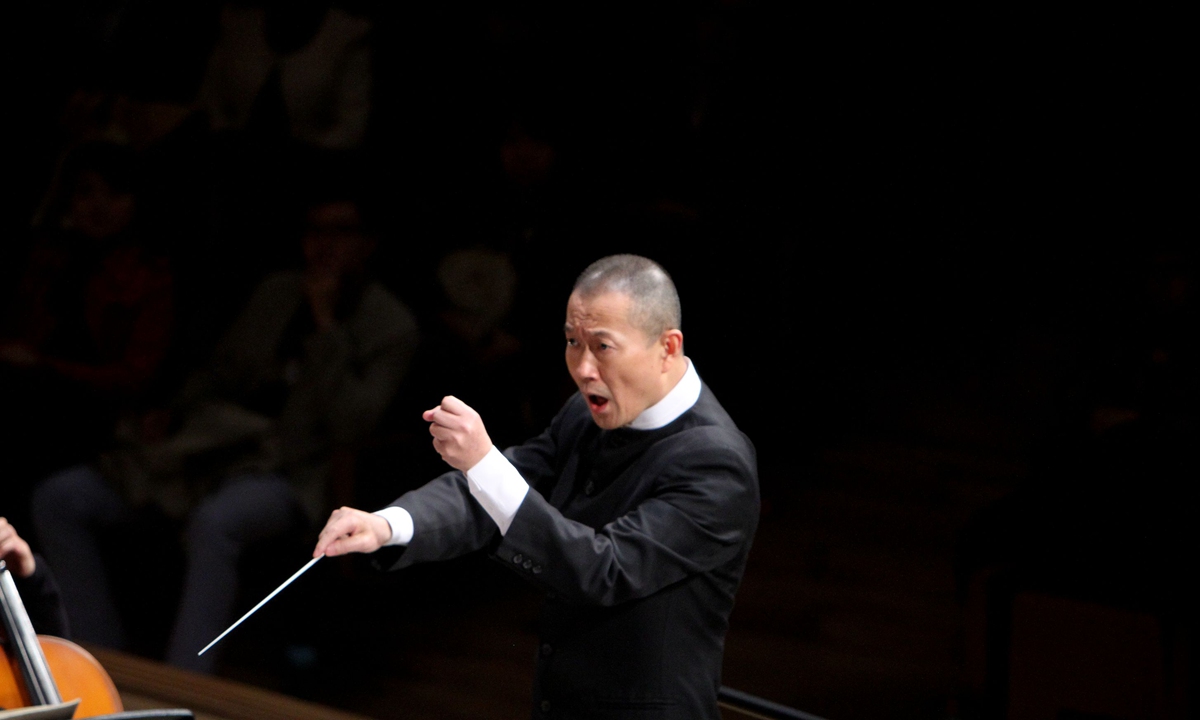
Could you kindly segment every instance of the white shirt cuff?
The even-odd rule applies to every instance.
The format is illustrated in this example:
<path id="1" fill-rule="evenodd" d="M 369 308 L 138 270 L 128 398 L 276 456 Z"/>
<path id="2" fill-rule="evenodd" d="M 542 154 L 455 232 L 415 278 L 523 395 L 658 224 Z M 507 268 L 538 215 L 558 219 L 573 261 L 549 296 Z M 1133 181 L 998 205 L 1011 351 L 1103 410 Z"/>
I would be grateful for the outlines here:
<path id="1" fill-rule="evenodd" d="M 496 523 L 502 536 L 506 533 L 529 489 L 528 485 L 519 472 L 494 445 L 484 458 L 466 472 L 470 493 Z"/>
<path id="2" fill-rule="evenodd" d="M 401 507 L 390 506 L 373 513 L 387 520 L 392 531 L 391 537 L 385 544 L 386 546 L 405 545 L 412 541 L 414 530 L 413 521 L 409 512 Z"/>

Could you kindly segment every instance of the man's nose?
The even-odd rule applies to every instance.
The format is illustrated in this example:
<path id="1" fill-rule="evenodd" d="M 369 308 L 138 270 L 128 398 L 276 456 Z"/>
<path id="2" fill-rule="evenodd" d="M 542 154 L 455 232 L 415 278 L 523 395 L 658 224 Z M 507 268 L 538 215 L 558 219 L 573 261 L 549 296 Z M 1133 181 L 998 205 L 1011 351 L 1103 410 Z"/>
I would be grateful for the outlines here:
<path id="1" fill-rule="evenodd" d="M 581 380 L 592 381 L 598 379 L 598 374 L 595 362 L 595 358 L 589 350 L 585 349 L 580 353 L 576 368 L 576 373 Z"/>

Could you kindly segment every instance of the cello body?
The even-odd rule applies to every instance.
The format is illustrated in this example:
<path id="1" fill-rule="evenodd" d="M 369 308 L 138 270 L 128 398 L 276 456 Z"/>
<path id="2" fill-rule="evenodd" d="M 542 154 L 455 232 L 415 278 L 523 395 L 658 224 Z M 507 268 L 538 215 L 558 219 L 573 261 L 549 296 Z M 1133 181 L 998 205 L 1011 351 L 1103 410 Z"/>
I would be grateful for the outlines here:
<path id="1" fill-rule="evenodd" d="M 65 700 L 81 699 L 74 716 L 81 718 L 118 712 L 123 709 L 121 699 L 108 675 L 91 654 L 74 643 L 56 637 L 36 635 L 11 574 L 4 561 L 0 560 L 0 617 L 4 642 L 0 652 L 0 706 L 5 709 L 52 704 Z"/>
<path id="2" fill-rule="evenodd" d="M 76 719 L 121 712 L 123 707 L 119 694 L 107 673 L 87 650 L 69 641 L 51 636 L 37 636 L 41 650 L 62 698 L 68 701 L 80 698 L 81 702 L 75 714 Z M 32 705 L 30 697 L 24 686 L 19 659 L 0 646 L 0 709 L 10 709 Z"/>

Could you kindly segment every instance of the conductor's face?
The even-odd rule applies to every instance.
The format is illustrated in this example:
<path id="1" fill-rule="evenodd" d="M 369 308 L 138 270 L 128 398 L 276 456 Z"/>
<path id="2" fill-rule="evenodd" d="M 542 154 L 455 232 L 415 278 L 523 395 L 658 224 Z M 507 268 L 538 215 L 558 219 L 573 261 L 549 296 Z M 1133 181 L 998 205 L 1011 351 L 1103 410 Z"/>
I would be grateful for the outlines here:
<path id="1" fill-rule="evenodd" d="M 597 425 L 606 429 L 614 429 L 629 424 L 644 410 L 661 400 L 668 388 L 664 389 L 664 362 L 669 352 L 659 338 L 652 337 L 629 321 L 631 300 L 627 295 L 617 292 L 605 292 L 586 298 L 574 293 L 569 299 L 565 326 L 567 366 Z"/>

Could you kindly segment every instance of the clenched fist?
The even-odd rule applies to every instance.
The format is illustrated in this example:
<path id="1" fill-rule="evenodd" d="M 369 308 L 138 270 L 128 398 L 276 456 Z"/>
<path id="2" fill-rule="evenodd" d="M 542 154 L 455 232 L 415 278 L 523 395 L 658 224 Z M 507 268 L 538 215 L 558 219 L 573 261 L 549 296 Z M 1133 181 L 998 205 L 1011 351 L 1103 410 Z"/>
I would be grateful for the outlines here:
<path id="1" fill-rule="evenodd" d="M 492 448 L 492 443 L 478 413 L 460 400 L 452 396 L 446 396 L 440 405 L 423 413 L 423 418 L 430 423 L 430 432 L 434 439 L 432 444 L 445 462 L 457 469 L 465 472 L 480 462 Z"/>

